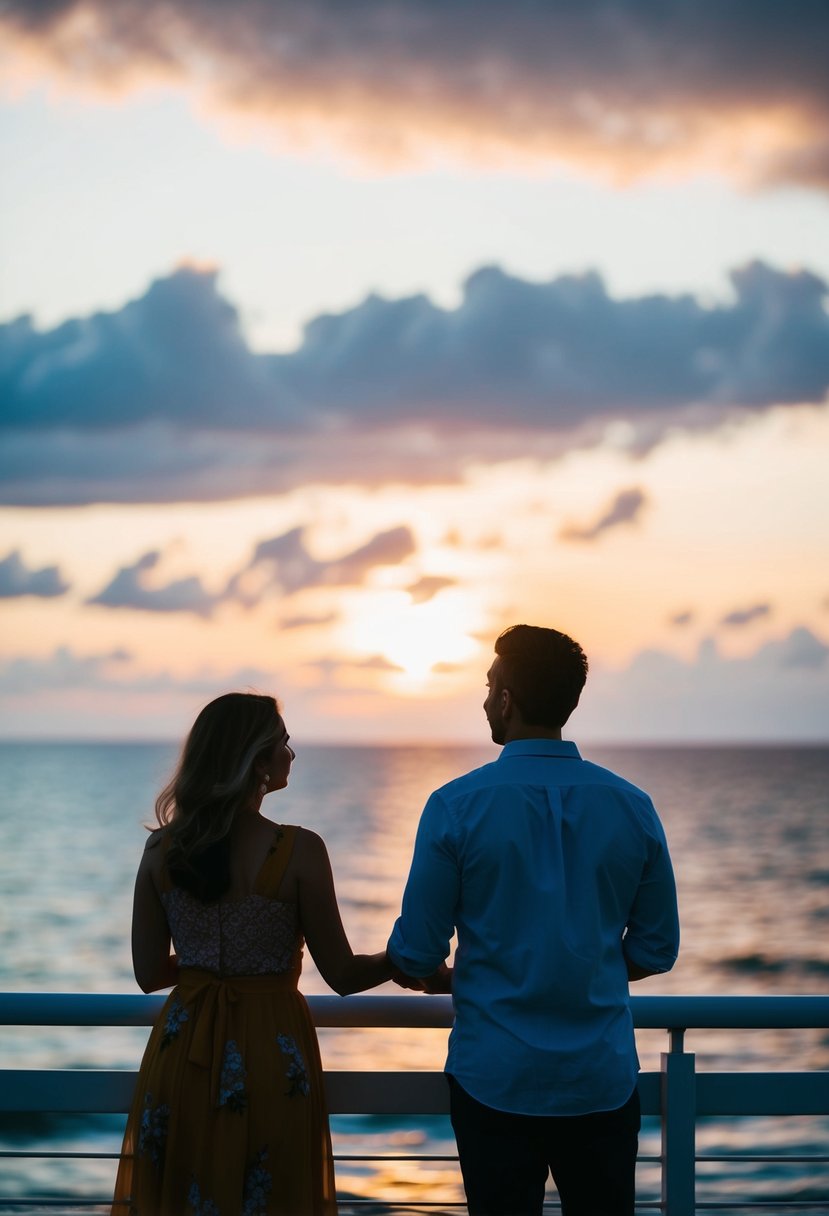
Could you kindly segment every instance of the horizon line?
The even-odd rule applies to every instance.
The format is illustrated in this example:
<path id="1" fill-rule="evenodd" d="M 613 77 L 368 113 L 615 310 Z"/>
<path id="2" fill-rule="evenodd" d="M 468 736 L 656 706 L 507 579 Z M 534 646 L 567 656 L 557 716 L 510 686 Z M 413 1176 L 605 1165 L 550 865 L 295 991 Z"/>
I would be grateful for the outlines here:
<path id="1" fill-rule="evenodd" d="M 829 747 L 829 736 L 819 737 L 754 736 L 727 738 L 610 738 L 584 737 L 580 739 L 564 738 L 564 742 L 575 742 L 582 750 L 588 747 L 609 748 L 752 748 L 772 747 L 811 748 Z M 349 738 L 318 738 L 297 741 L 301 747 L 362 748 L 438 748 L 448 750 L 458 749 L 500 747 L 489 740 L 428 738 L 366 740 Z M 0 746 L 14 745 L 123 746 L 182 746 L 183 738 L 179 736 L 154 737 L 148 736 L 62 736 L 58 735 L 24 736 L 0 735 Z"/>

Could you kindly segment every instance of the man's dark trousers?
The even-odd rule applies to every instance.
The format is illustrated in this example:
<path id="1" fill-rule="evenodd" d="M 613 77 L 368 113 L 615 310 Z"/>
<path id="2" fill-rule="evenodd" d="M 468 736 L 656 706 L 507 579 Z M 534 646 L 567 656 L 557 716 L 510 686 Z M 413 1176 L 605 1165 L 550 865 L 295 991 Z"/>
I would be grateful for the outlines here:
<path id="1" fill-rule="evenodd" d="M 558 1190 L 564 1216 L 633 1216 L 635 1199 L 635 1169 L 640 1123 L 640 1107 L 637 1089 L 619 1110 L 576 1116 L 529 1116 L 497 1111 L 478 1102 L 449 1075 L 451 1117 L 459 1152 L 469 1216 L 541 1216 L 548 1170 Z"/>

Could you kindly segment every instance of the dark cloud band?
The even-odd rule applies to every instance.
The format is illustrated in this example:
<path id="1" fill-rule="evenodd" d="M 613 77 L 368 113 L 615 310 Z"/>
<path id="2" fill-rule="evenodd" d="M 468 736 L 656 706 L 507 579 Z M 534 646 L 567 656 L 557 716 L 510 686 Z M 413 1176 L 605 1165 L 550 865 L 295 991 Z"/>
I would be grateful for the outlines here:
<path id="1" fill-rule="evenodd" d="M 85 86 L 131 83 L 150 73 L 208 93 L 212 102 L 261 116 L 274 130 L 305 145 L 318 138 L 388 162 L 426 155 L 436 141 L 464 155 L 522 156 L 544 162 L 575 164 L 620 177 L 688 164 L 732 172 L 745 178 L 829 186 L 828 102 L 825 67 L 829 12 L 823 0 L 760 3 L 756 0 L 556 0 L 452 0 L 351 0 L 345 5 L 326 0 L 234 0 L 10 0 L 0 17 L 6 33 Z"/>
<path id="2" fill-rule="evenodd" d="M 181 269 L 117 312 L 72 321 L 41 333 L 25 318 L 0 326 L 0 502 L 37 505 L 109 501 L 219 500 L 280 491 L 305 483 L 429 482 L 458 476 L 467 461 L 556 455 L 575 445 L 599 440 L 610 422 L 628 421 L 634 446 L 650 446 L 679 423 L 714 428 L 735 414 L 789 404 L 823 404 L 829 387 L 828 284 L 808 271 L 781 272 L 757 261 L 732 274 L 734 299 L 710 308 L 689 295 L 613 299 L 596 273 L 533 284 L 488 267 L 468 278 L 459 307 L 444 311 L 423 295 L 395 301 L 372 296 L 352 310 L 312 320 L 297 351 L 281 355 L 258 354 L 247 346 L 235 308 L 221 296 L 214 274 Z"/>

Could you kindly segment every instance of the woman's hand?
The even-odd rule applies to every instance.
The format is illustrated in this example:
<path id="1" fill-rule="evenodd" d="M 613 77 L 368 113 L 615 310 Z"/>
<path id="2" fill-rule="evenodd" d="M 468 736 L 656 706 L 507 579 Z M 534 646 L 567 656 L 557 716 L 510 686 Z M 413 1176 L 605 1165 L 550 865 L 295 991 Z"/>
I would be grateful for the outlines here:
<path id="1" fill-rule="evenodd" d="M 424 979 L 407 976 L 402 971 L 396 970 L 392 977 L 393 982 L 401 988 L 414 991 L 425 992 Z"/>
<path id="2" fill-rule="evenodd" d="M 398 970 L 392 977 L 394 983 L 405 989 L 423 992 L 430 995 L 451 993 L 452 987 L 453 969 L 442 963 L 436 971 L 427 977 L 414 977 L 408 976 Z"/>

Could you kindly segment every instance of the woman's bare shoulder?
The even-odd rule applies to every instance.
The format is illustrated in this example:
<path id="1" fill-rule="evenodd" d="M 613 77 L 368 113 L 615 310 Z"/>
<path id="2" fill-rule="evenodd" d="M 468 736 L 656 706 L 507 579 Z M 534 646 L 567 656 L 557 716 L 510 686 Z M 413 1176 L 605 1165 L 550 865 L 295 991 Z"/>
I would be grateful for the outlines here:
<path id="1" fill-rule="evenodd" d="M 293 858 L 296 865 L 300 867 L 306 866 L 317 867 L 323 859 L 327 859 L 327 850 L 323 838 L 313 830 L 298 825 L 294 828 L 295 834 L 293 853 Z"/>
<path id="2" fill-rule="evenodd" d="M 167 832 L 167 828 L 161 828 L 151 829 L 145 843 L 145 853 L 155 848 L 161 844 Z"/>
<path id="3" fill-rule="evenodd" d="M 166 828 L 160 828 L 151 831 L 146 840 L 139 867 L 139 873 L 150 874 L 156 887 L 160 887 L 163 868 L 166 853 L 166 849 L 160 846 L 164 844 L 168 834 Z"/>
<path id="4" fill-rule="evenodd" d="M 294 834 L 295 846 L 307 847 L 324 846 L 324 842 L 321 836 L 314 831 L 297 824 L 278 823 L 261 815 L 261 819 L 267 825 L 268 829 L 277 832 Z"/>

